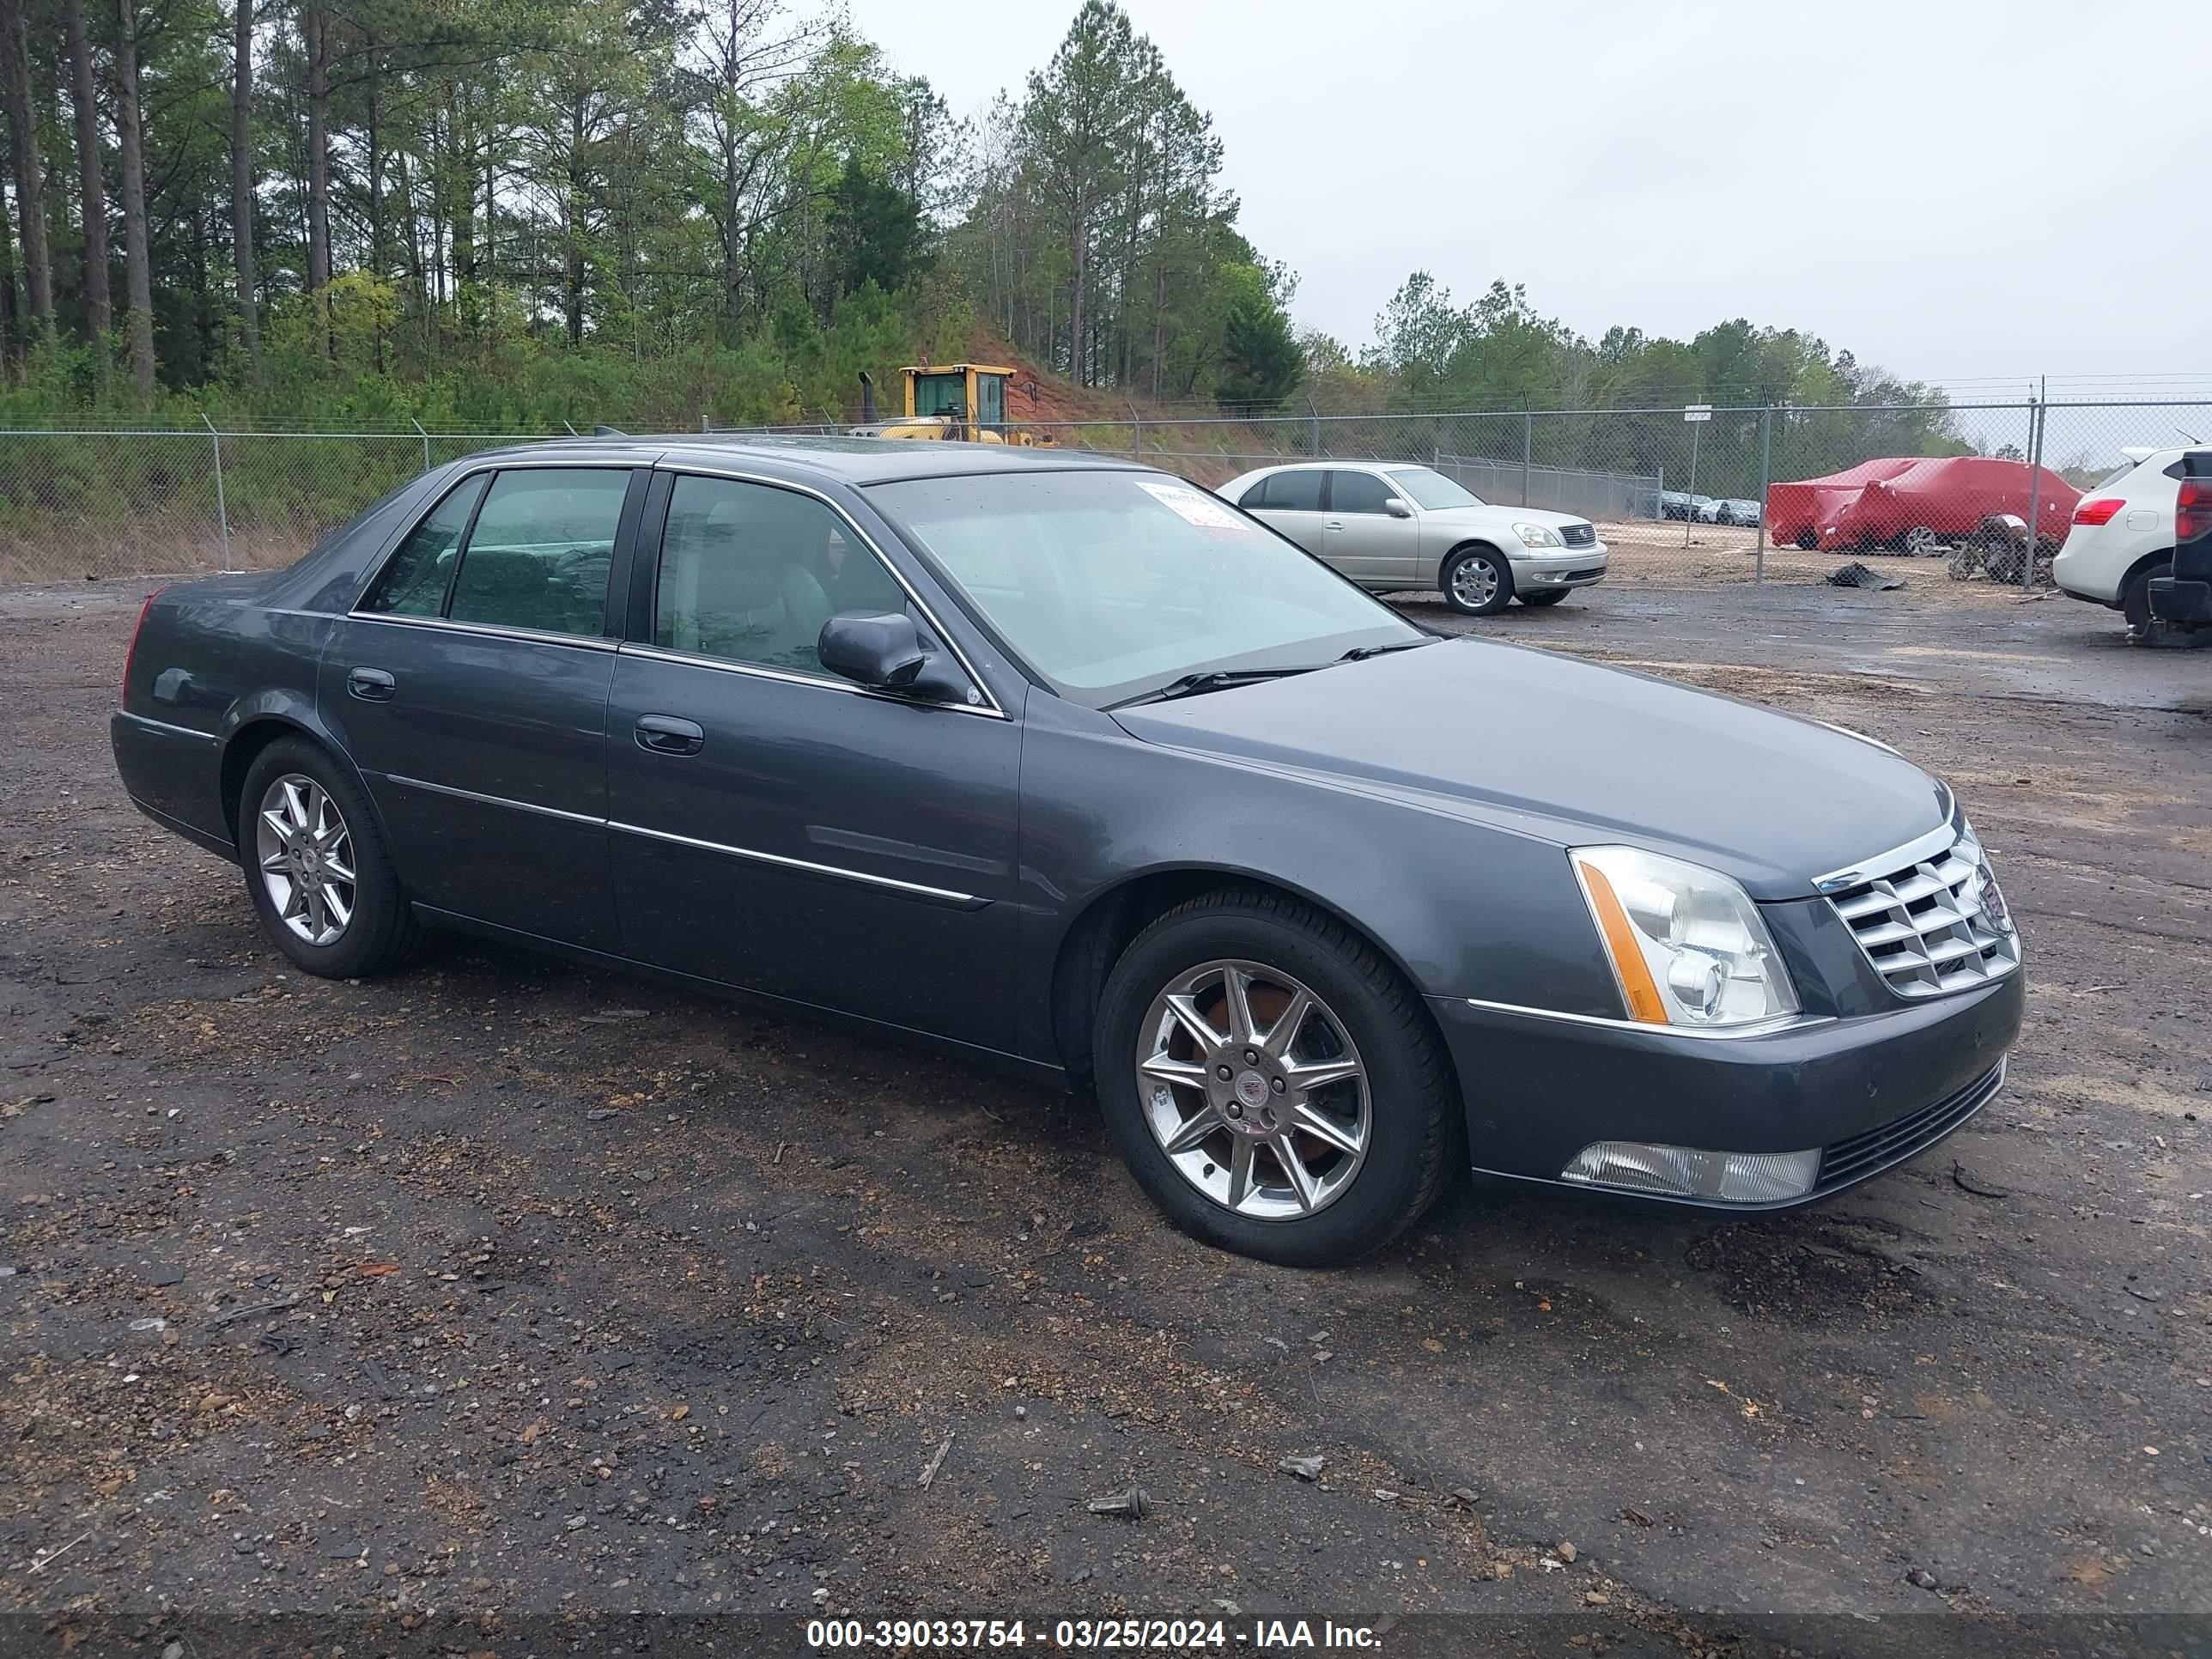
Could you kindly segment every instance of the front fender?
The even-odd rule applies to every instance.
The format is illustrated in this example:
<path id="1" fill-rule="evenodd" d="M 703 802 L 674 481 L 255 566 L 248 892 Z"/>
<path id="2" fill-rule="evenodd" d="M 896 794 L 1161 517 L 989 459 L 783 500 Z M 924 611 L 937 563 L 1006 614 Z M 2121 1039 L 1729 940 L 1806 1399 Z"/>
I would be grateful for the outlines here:
<path id="1" fill-rule="evenodd" d="M 1423 995 L 1475 998 L 1605 1017 L 1622 1015 L 1617 988 L 1561 844 L 1541 836 L 1471 820 L 1440 802 L 1389 793 L 1344 781 L 1136 739 L 1104 715 L 1046 698 L 1031 698 L 1024 750 L 1021 876 L 1029 996 L 1024 1030 L 1048 1032 L 1050 969 L 1070 929 L 1103 896 L 1151 874 L 1200 870 L 1245 876 L 1304 896 L 1364 933 Z"/>

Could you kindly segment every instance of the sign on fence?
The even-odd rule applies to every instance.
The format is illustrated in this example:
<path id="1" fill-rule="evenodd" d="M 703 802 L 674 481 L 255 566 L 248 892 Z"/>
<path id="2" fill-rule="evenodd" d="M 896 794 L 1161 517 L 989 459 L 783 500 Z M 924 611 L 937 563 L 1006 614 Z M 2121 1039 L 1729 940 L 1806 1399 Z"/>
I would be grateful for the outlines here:
<path id="1" fill-rule="evenodd" d="M 1715 407 L 1709 404 L 1698 404 L 1684 406 L 1683 418 L 1686 422 L 1700 422 L 1711 421 Z"/>

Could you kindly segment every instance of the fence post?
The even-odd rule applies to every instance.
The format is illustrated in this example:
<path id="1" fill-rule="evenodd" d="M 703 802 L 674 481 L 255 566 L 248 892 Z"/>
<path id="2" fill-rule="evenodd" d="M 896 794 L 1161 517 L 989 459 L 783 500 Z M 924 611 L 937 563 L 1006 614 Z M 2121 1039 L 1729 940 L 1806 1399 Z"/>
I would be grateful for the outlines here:
<path id="1" fill-rule="evenodd" d="M 1686 550 L 1690 547 L 1694 523 L 1694 502 L 1698 471 L 1698 447 L 1702 422 L 1692 422 L 1692 440 L 1687 492 L 1689 499 L 1686 502 L 1683 545 Z"/>
<path id="2" fill-rule="evenodd" d="M 1133 459 L 1141 459 L 1142 430 L 1142 416 L 1133 403 L 1130 406 L 1132 419 L 1132 441 L 1131 454 Z"/>
<path id="3" fill-rule="evenodd" d="M 1533 451 L 1533 439 L 1534 420 L 1533 410 L 1524 410 L 1524 437 L 1520 505 L 1525 509 L 1529 504 Z"/>
<path id="4" fill-rule="evenodd" d="M 210 432 L 213 447 L 216 500 L 217 508 L 222 574 L 234 574 L 227 514 L 227 505 L 221 447 L 220 434 L 204 411 L 203 421 Z"/>
<path id="5" fill-rule="evenodd" d="M 2027 591 L 2033 588 L 2039 542 L 2039 512 L 2040 460 L 2047 418 L 2047 376 L 2039 384 L 2039 393 L 2029 401 L 2031 429 L 2027 454 L 2031 485 L 2027 540 L 2021 586 Z"/>
<path id="6" fill-rule="evenodd" d="M 1311 439 L 1313 457 L 1319 459 L 1322 455 L 1321 422 L 1316 403 L 1310 395 L 1309 404 L 1311 420 Z"/>
<path id="7" fill-rule="evenodd" d="M 1655 516 L 1663 526 L 1664 520 L 1664 497 L 1666 491 L 1666 472 L 1663 460 L 1658 464 L 1657 475 L 1657 492 L 1654 498 Z"/>
<path id="8" fill-rule="evenodd" d="M 1754 583 L 1763 583 L 1764 557 L 1767 544 L 1767 499 L 1771 486 L 1771 448 L 1773 409 L 1771 404 L 1762 410 L 1760 428 L 1760 466 Z"/>
<path id="9" fill-rule="evenodd" d="M 423 460 L 423 471 L 427 473 L 431 468 L 432 464 L 429 436 L 418 420 L 410 416 L 410 424 L 414 426 L 422 440 Z"/>

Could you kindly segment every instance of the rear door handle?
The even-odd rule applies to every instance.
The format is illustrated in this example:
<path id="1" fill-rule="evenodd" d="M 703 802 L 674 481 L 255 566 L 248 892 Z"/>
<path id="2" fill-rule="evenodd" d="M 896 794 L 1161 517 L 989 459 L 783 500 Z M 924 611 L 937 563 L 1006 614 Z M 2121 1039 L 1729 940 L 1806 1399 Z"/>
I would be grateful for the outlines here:
<path id="1" fill-rule="evenodd" d="M 637 719 L 635 730 L 635 740 L 641 748 L 657 754 L 682 756 L 698 754 L 703 747 L 703 727 L 690 720 L 659 714 L 645 714 Z"/>
<path id="2" fill-rule="evenodd" d="M 390 673 L 377 668 L 356 666 L 349 671 L 347 684 L 349 695 L 364 701 L 390 701 L 396 694 L 396 678 Z"/>

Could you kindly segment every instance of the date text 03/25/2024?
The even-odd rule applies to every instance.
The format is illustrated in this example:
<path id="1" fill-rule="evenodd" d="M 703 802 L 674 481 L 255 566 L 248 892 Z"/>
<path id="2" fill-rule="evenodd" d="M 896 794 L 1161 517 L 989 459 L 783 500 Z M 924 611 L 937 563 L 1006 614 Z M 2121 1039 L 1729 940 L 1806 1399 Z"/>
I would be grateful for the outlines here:
<path id="1" fill-rule="evenodd" d="M 1030 1621 L 1020 1620 L 863 1620 L 845 1618 L 810 1620 L 805 1629 L 806 1645 L 817 1651 L 867 1650 L 1019 1650 L 1030 1646 L 1067 1651 L 1199 1651 L 1239 1648 L 1260 1652 L 1319 1650 L 1375 1652 L 1382 1646 L 1379 1635 L 1369 1626 L 1298 1619 L 1254 1620 L 1248 1630 L 1233 1628 L 1226 1620 L 1122 1619 Z"/>

